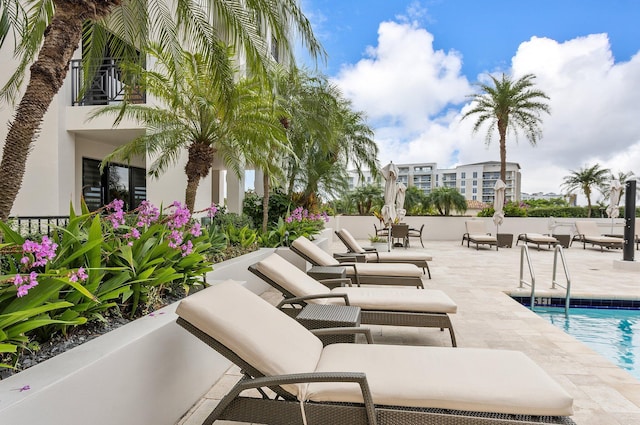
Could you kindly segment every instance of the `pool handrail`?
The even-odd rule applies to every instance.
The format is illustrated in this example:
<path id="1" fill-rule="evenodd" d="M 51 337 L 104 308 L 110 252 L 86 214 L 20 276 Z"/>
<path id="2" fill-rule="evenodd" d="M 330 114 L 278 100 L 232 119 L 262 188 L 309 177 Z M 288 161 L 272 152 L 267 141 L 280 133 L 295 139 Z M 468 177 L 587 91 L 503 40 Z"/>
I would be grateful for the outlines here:
<path id="1" fill-rule="evenodd" d="M 531 291 L 530 308 L 533 312 L 535 304 L 535 273 L 534 273 L 529 252 L 527 245 L 521 245 L 520 268 L 519 287 L 523 289 L 523 284 L 531 287 Z M 524 259 L 526 258 L 530 276 L 531 278 L 531 282 L 525 281 L 523 277 L 524 273 Z"/>
<path id="2" fill-rule="evenodd" d="M 570 304 L 570 296 L 571 280 L 568 268 L 565 257 L 563 251 L 562 246 L 558 244 L 555 246 L 554 253 L 553 269 L 552 280 L 552 289 L 554 289 L 558 286 L 566 290 L 565 303 L 565 316 L 568 316 Z M 566 280 L 566 286 L 559 284 L 556 279 L 557 271 L 558 254 L 560 254 L 560 258 L 562 262 Z"/>

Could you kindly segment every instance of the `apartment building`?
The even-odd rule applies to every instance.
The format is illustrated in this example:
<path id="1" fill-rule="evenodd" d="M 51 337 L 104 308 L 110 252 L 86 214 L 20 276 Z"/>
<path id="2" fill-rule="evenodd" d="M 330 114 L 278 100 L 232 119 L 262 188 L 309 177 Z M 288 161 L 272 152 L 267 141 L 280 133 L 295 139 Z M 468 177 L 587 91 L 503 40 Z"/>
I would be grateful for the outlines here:
<path id="1" fill-rule="evenodd" d="M 147 168 L 154 158 L 141 156 L 126 163 L 111 163 L 101 172 L 99 166 L 103 158 L 116 148 L 143 134 L 145 129 L 136 122 L 124 120 L 115 128 L 113 116 L 105 116 L 91 120 L 87 118 L 93 110 L 107 104 L 120 103 L 123 99 L 125 89 L 116 57 L 104 57 L 94 78 L 91 88 L 83 97 L 79 97 L 82 85 L 82 47 L 78 46 L 64 84 L 49 107 L 43 120 L 40 133 L 28 158 L 24 179 L 10 216 L 53 216 L 68 215 L 70 203 L 78 210 L 82 196 L 92 211 L 116 199 L 123 199 L 128 208 L 135 208 L 145 198 L 156 205 L 168 205 L 176 200 L 184 202 L 186 183 L 184 169 L 187 159 L 186 151 L 175 165 L 156 180 L 147 176 Z M 196 210 L 204 209 L 212 203 L 225 203 L 230 212 L 241 212 L 245 188 L 244 176 L 239 177 L 233 172 L 226 173 L 226 165 L 217 159 L 208 178 L 201 181 L 195 205 Z M 13 42 L 9 39 L 0 50 L 0 86 L 5 84 L 18 64 L 13 55 Z M 13 106 L 0 103 L 0 122 L 7 123 L 13 119 Z M 262 172 L 255 170 L 255 191 L 262 192 Z M 275 39 L 265 36 L 276 61 L 278 54 Z M 139 92 L 133 101 L 153 104 L 154 100 Z M 8 133 L 8 125 L 0 126 L 0 149 Z M 239 59 L 239 70 L 245 67 Z"/>
<path id="2" fill-rule="evenodd" d="M 461 165 L 451 169 L 437 169 L 437 163 L 426 163 L 396 164 L 399 171 L 397 181 L 403 183 L 406 187 L 414 186 L 422 190 L 424 194 L 429 194 L 434 188 L 441 187 L 456 188 L 467 200 L 480 201 L 486 203 L 492 203 L 494 198 L 494 187 L 496 182 L 500 177 L 500 161 L 489 161 L 471 164 Z M 519 164 L 508 161 L 506 171 L 506 189 L 505 196 L 507 201 L 521 201 L 521 176 Z M 370 173 L 365 173 L 364 179 L 359 179 L 354 172 L 350 172 L 350 187 L 371 183 L 372 179 Z"/>

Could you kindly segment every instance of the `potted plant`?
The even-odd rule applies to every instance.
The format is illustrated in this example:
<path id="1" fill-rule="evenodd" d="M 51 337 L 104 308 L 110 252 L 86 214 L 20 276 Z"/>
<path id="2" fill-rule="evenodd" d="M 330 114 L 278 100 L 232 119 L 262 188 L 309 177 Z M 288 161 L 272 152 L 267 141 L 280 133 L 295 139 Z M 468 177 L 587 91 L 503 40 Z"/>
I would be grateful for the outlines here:
<path id="1" fill-rule="evenodd" d="M 369 240 L 373 248 L 377 250 L 379 252 L 387 252 L 388 250 L 388 240 L 377 235 L 369 235 Z"/>

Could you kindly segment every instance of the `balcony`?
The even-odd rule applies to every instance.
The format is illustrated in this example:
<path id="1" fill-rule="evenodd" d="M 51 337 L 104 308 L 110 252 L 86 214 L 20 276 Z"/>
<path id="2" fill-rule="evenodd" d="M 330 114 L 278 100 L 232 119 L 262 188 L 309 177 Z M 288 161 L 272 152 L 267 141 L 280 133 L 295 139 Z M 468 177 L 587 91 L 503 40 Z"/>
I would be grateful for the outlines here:
<path id="1" fill-rule="evenodd" d="M 119 66 L 119 60 L 115 58 L 103 58 L 102 62 L 93 73 L 93 80 L 87 91 L 82 95 L 84 74 L 81 60 L 71 60 L 72 106 L 109 105 L 107 104 L 119 103 L 124 100 L 127 87 L 122 77 L 122 72 Z M 129 94 L 129 101 L 132 103 L 146 103 L 146 92 L 134 88 Z"/>

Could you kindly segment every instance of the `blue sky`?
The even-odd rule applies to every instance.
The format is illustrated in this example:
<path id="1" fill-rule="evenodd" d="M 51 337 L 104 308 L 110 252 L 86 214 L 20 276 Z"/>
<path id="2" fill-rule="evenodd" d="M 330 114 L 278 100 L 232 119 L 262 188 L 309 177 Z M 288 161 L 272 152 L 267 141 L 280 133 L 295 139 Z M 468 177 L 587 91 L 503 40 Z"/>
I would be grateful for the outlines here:
<path id="1" fill-rule="evenodd" d="M 615 171 L 632 171 L 640 175 L 640 11 L 640 0 L 482 0 L 431 0 L 415 1 L 391 0 L 302 0 L 303 9 L 329 55 L 328 63 L 318 68 L 337 84 L 358 110 L 366 112 L 371 126 L 375 129 L 381 162 L 438 162 L 439 167 L 450 167 L 462 163 L 499 159 L 496 139 L 486 147 L 484 132 L 472 135 L 470 120 L 459 121 L 468 106 L 468 96 L 475 90 L 473 83 L 487 73 L 505 72 L 517 76 L 534 72 L 537 85 L 550 96 L 551 116 L 544 116 L 544 137 L 536 147 L 531 147 L 524 137 L 508 139 L 507 159 L 521 164 L 523 176 L 523 192 L 559 192 L 563 177 L 573 170 L 598 163 Z"/>

